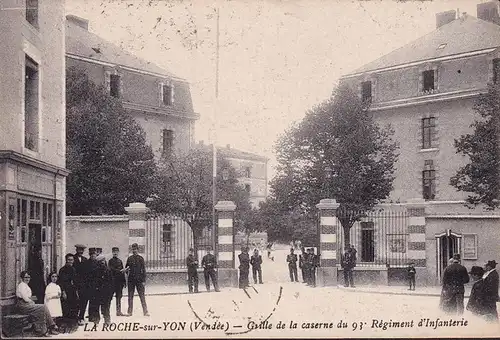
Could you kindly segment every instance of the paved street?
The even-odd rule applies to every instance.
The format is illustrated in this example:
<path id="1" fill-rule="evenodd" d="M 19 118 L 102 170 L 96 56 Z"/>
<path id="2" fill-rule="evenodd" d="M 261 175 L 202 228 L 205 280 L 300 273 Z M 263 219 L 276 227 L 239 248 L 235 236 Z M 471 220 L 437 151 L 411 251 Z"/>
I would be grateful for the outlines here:
<path id="1" fill-rule="evenodd" d="M 245 291 L 228 287 L 219 293 L 211 293 L 166 295 L 149 295 L 147 298 L 151 317 L 143 317 L 139 301 L 136 296 L 133 317 L 112 317 L 112 321 L 118 323 L 131 322 L 142 328 L 132 332 L 118 331 L 126 326 L 120 323 L 114 331 L 103 331 L 101 324 L 97 331 L 90 331 L 93 324 L 88 324 L 86 329 L 82 327 L 75 333 L 57 337 L 72 338 L 89 338 L 186 337 L 197 338 L 234 336 L 255 338 L 272 336 L 291 337 L 326 336 L 330 337 L 407 336 L 471 336 L 500 334 L 500 328 L 496 326 L 489 326 L 466 312 L 465 316 L 452 318 L 456 321 L 454 326 L 439 326 L 435 328 L 429 321 L 435 322 L 439 317 L 441 321 L 450 321 L 450 316 L 439 315 L 438 306 L 439 298 L 435 296 L 423 296 L 379 294 L 335 287 L 310 288 L 301 283 L 288 282 L 286 267 L 282 261 L 283 252 L 277 251 L 275 255 L 275 262 L 264 259 L 264 284 L 251 287 Z M 158 294 L 161 287 L 147 287 Z M 276 328 L 281 320 L 285 329 Z M 291 322 L 297 328 L 291 330 Z M 249 330 L 249 326 L 261 328 Z M 202 329 L 202 327 L 212 327 L 216 329 Z M 402 287 L 394 288 L 403 291 Z M 112 316 L 116 312 L 112 308 Z M 133 324 L 127 326 L 133 328 Z"/>

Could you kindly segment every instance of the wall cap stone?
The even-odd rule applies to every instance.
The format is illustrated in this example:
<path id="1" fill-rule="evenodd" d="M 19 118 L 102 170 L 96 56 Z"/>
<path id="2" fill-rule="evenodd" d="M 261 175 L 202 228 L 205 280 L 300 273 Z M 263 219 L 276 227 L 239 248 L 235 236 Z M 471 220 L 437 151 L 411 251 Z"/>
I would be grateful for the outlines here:
<path id="1" fill-rule="evenodd" d="M 233 211 L 236 209 L 236 205 L 231 201 L 220 201 L 216 204 L 215 209 L 218 211 Z"/>
<path id="2" fill-rule="evenodd" d="M 132 203 L 129 203 L 129 207 L 125 207 L 126 212 L 129 214 L 136 214 L 147 213 L 149 210 L 149 208 L 147 208 L 145 203 L 136 202 Z"/>
<path id="3" fill-rule="evenodd" d="M 407 202 L 407 207 L 423 208 L 427 205 L 427 201 L 421 198 L 416 198 L 412 199 L 409 199 Z"/>
<path id="4" fill-rule="evenodd" d="M 335 209 L 339 208 L 340 204 L 335 201 L 337 200 L 333 199 L 322 199 L 319 204 L 316 205 L 317 208 L 322 210 L 331 209 Z"/>

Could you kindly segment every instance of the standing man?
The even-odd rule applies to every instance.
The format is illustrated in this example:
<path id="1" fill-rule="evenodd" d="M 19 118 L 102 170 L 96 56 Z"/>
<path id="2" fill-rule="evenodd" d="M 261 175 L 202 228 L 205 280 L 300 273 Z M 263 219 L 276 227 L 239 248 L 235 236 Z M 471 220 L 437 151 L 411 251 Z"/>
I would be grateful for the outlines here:
<path id="1" fill-rule="evenodd" d="M 63 316 L 64 318 L 69 320 L 74 321 L 74 323 L 78 322 L 79 308 L 79 302 L 76 282 L 77 278 L 77 274 L 74 265 L 74 255 L 70 253 L 65 255 L 65 264 L 59 271 L 58 279 L 57 283 L 60 287 L 62 292 L 61 301 Z"/>
<path id="2" fill-rule="evenodd" d="M 248 248 L 244 247 L 243 247 L 242 252 L 238 255 L 239 263 L 240 261 L 239 269 L 240 273 L 239 278 L 239 289 L 243 289 L 249 286 L 249 282 L 248 275 L 249 277 L 250 258 L 248 252 Z"/>
<path id="3" fill-rule="evenodd" d="M 210 291 L 210 278 L 211 278 L 214 288 L 216 292 L 219 292 L 218 284 L 217 279 L 217 275 L 215 269 L 216 267 L 217 269 L 216 257 L 211 252 L 211 247 L 207 248 L 207 254 L 203 257 L 202 262 L 202 266 L 204 270 L 204 278 L 207 291 Z"/>
<path id="4" fill-rule="evenodd" d="M 287 255 L 287 260 L 290 278 L 292 282 L 298 282 L 297 265 L 297 256 L 294 252 L 294 248 L 290 248 L 290 254 Z"/>
<path id="5" fill-rule="evenodd" d="M 79 309 L 80 307 L 78 322 L 79 325 L 83 325 L 85 323 L 83 321 L 88 302 L 88 298 L 85 291 L 84 286 L 84 276 L 85 278 L 84 270 L 85 263 L 89 260 L 83 255 L 86 246 L 82 244 L 75 244 L 76 252 L 74 255 L 74 266 L 76 273 L 75 285 L 76 285 L 79 298 Z"/>
<path id="6" fill-rule="evenodd" d="M 198 293 L 198 274 L 197 270 L 198 266 L 198 261 L 196 257 L 194 255 L 194 249 L 190 247 L 188 257 L 186 258 L 186 262 L 188 273 L 188 283 L 189 293 L 193 293 L 193 285 L 194 287 L 194 293 Z"/>
<path id="7" fill-rule="evenodd" d="M 350 287 L 354 288 L 353 273 L 353 269 L 356 265 L 356 255 L 353 250 L 349 245 L 345 245 L 345 252 L 342 256 L 341 263 L 341 267 L 343 268 L 344 274 L 344 286 L 347 287 L 351 286 Z"/>
<path id="8" fill-rule="evenodd" d="M 133 316 L 133 303 L 134 295 L 136 288 L 140 299 L 144 315 L 145 316 L 149 316 L 145 296 L 145 284 L 146 276 L 145 263 L 143 257 L 138 254 L 138 245 L 139 244 L 135 243 L 131 245 L 132 251 L 132 255 L 128 257 L 126 264 L 126 270 L 128 273 L 128 316 Z"/>
<path id="9" fill-rule="evenodd" d="M 299 255 L 299 268 L 301 269 L 302 279 L 302 283 L 307 283 L 307 279 L 306 260 L 307 255 L 304 247 L 302 247 L 300 248 L 301 252 Z"/>
<path id="10" fill-rule="evenodd" d="M 465 267 L 460 264 L 459 255 L 457 254 L 453 256 L 453 263 L 444 270 L 442 282 L 442 290 L 440 304 L 442 310 L 447 313 L 462 315 L 464 311 L 464 284 L 469 283 L 469 276 Z"/>
<path id="11" fill-rule="evenodd" d="M 259 255 L 258 249 L 255 249 L 253 254 L 250 260 L 250 263 L 252 267 L 252 272 L 253 276 L 254 284 L 257 284 L 257 276 L 258 274 L 259 284 L 262 284 L 262 268 L 261 270 L 262 259 L 261 255 Z"/>
<path id="12" fill-rule="evenodd" d="M 316 287 L 316 269 L 317 265 L 316 256 L 314 253 L 314 249 L 309 247 L 308 251 L 307 262 L 307 267 L 309 271 L 308 276 L 308 280 L 309 278 L 308 284 L 309 286 Z"/>
<path id="13" fill-rule="evenodd" d="M 483 282 L 482 288 L 483 290 L 483 308 L 484 316 L 487 321 L 494 322 L 499 322 L 498 318 L 497 303 L 500 300 L 498 292 L 499 286 L 499 275 L 495 268 L 496 268 L 497 262 L 493 260 L 486 262 L 485 268 L 485 272 L 482 278 Z"/>
<path id="14" fill-rule="evenodd" d="M 89 260 L 85 262 L 83 270 L 84 275 L 83 282 L 83 287 L 84 293 L 88 301 L 88 305 L 89 321 L 96 323 L 95 312 L 96 309 L 99 310 L 99 306 L 98 291 L 99 287 L 98 276 L 98 264 L 97 259 L 96 248 L 89 248 Z M 83 315 L 81 312 L 80 316 L 83 317 L 85 313 L 85 310 L 83 310 Z"/>
<path id="15" fill-rule="evenodd" d="M 108 265 L 112 275 L 113 281 L 113 291 L 115 295 L 116 301 L 116 316 L 121 316 L 125 315 L 121 312 L 121 301 L 123 294 L 123 289 L 126 285 L 125 275 L 124 273 L 125 271 L 122 260 L 118 257 L 119 253 L 119 247 L 112 247 L 112 253 L 113 257 L 109 260 Z"/>

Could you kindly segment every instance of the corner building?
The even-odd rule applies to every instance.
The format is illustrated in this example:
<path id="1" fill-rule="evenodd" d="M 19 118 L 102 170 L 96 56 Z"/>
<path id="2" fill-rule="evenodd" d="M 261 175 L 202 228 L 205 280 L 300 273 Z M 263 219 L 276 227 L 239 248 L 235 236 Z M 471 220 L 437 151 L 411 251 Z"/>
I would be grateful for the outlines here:
<path id="1" fill-rule="evenodd" d="M 46 279 L 48 272 L 62 265 L 64 259 L 65 211 L 65 179 L 68 174 L 65 165 L 65 44 L 64 0 L 41 1 L 33 0 L 3 0 L 0 4 L 0 96 L 0 275 L 0 300 L 2 308 L 14 304 L 16 288 L 21 270 L 30 270 L 32 276 L 41 275 Z M 42 272 L 33 267 L 33 249 L 41 246 L 44 266 Z"/>
<path id="2" fill-rule="evenodd" d="M 379 125 L 391 124 L 395 131 L 394 139 L 400 144 L 394 188 L 387 203 L 386 208 L 417 204 L 418 210 L 413 209 L 407 218 L 420 221 L 416 227 L 411 220 L 403 238 L 397 239 L 398 244 L 393 250 L 409 261 L 414 259 L 418 267 L 417 279 L 426 283 L 438 283 L 449 258 L 456 252 L 462 255 L 462 263 L 468 268 L 474 265 L 483 266 L 487 260 L 497 259 L 500 252 L 500 215 L 498 211 L 487 211 L 481 207 L 470 209 L 464 206 L 467 193 L 460 192 L 450 185 L 450 178 L 469 160 L 455 152 L 454 140 L 464 134 L 472 132 L 470 125 L 481 117 L 472 109 L 479 94 L 486 92 L 488 83 L 500 81 L 500 76 L 494 68 L 500 66 L 500 21 L 498 0 L 477 5 L 477 18 L 466 14 L 453 11 L 436 14 L 436 30 L 342 77 L 341 82 L 350 86 L 357 91 L 361 99 L 372 103 L 370 109 Z M 363 240 L 363 232 L 354 230 L 362 234 L 355 246 L 363 252 L 368 244 L 373 248 L 373 240 Z M 383 242 L 391 242 L 390 235 L 383 235 Z M 378 252 L 376 245 L 372 252 Z M 408 263 L 399 263 L 403 267 Z"/>

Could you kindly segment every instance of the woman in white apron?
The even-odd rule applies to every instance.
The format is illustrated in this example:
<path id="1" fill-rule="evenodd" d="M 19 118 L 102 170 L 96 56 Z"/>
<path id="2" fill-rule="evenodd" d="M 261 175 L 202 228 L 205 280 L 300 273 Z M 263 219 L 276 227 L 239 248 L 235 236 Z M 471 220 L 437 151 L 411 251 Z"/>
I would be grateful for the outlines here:
<path id="1" fill-rule="evenodd" d="M 45 304 L 49 311 L 52 318 L 62 317 L 62 312 L 61 297 L 62 295 L 60 286 L 56 283 L 58 279 L 58 275 L 56 272 L 52 272 L 49 276 L 49 283 L 46 287 L 45 294 Z"/>

